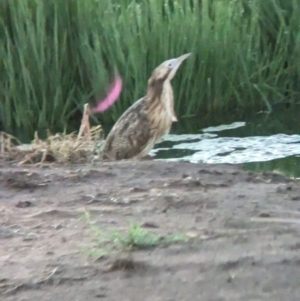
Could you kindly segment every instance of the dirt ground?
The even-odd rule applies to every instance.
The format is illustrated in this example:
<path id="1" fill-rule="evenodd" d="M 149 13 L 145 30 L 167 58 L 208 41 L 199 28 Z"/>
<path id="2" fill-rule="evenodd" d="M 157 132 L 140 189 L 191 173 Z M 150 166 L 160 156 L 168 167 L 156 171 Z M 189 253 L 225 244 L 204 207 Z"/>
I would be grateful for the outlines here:
<path id="1" fill-rule="evenodd" d="M 53 166 L 49 168 L 0 166 L 0 300 L 34 301 L 39 300 L 92 301 L 96 300 L 123 301 L 157 300 L 168 301 L 201 300 L 219 301 L 300 300 L 300 182 L 277 174 L 257 174 L 244 170 L 241 166 L 180 163 L 165 163 L 152 161 L 132 162 L 125 162 L 65 167 Z M 125 231 L 133 223 L 144 225 L 148 231 L 162 236 L 176 233 L 187 234 L 190 238 L 189 242 L 130 252 L 135 268 L 112 268 L 121 254 L 107 255 L 95 260 L 82 251 L 97 246 L 96 236 L 83 214 L 87 209 L 95 226 L 105 231 L 116 230 Z"/>

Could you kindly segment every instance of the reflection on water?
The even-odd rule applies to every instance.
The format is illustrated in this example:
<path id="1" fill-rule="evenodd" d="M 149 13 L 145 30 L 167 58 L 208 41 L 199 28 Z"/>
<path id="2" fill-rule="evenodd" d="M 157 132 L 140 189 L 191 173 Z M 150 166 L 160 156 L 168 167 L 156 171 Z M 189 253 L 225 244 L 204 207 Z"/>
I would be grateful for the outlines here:
<path id="1" fill-rule="evenodd" d="M 244 164 L 246 168 L 257 171 L 268 170 L 277 170 L 292 176 L 300 177 L 300 106 L 296 106 L 287 110 L 276 110 L 271 114 L 255 114 L 239 117 L 235 116 L 231 116 L 208 118 L 191 118 L 181 119 L 179 123 L 175 124 L 171 134 L 164 137 L 164 141 L 157 145 L 151 153 L 156 160 L 177 161 L 187 161 L 191 162 Z"/>
<path id="2" fill-rule="evenodd" d="M 194 151 L 194 153 L 180 158 L 182 160 L 194 163 L 202 162 L 209 163 L 226 163 L 237 164 L 249 162 L 258 162 L 269 161 L 274 159 L 283 158 L 292 155 L 296 155 L 300 154 L 300 135 L 294 135 L 278 134 L 276 135 L 267 136 L 239 137 L 218 137 L 216 134 L 215 137 L 199 137 L 199 135 L 195 135 L 195 139 L 193 141 L 181 142 L 186 140 L 180 135 L 165 136 L 165 141 L 173 141 L 174 145 L 168 148 L 163 147 L 155 149 L 152 153 L 156 153 L 160 151 L 168 151 L 171 149 L 180 149 Z M 177 161 L 179 158 L 170 158 L 169 161 Z M 176 143 L 175 137 L 178 139 Z"/>

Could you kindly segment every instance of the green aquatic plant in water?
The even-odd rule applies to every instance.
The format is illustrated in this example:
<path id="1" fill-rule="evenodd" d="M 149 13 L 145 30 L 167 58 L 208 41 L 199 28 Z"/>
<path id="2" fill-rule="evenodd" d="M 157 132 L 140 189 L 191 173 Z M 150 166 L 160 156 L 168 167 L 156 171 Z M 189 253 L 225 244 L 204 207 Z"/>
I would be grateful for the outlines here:
<path id="1" fill-rule="evenodd" d="M 299 25 L 300 2 L 295 0 L 288 1 L 280 0 L 251 1 L 241 0 L 184 0 L 180 1 L 96 0 L 41 1 L 37 0 L 3 0 L 0 4 L 0 103 L 1 123 L 5 130 L 19 135 L 21 131 L 31 138 L 36 129 L 48 129 L 59 132 L 65 127 L 70 130 L 78 129 L 83 104 L 101 98 L 105 93 L 115 66 L 124 80 L 124 88 L 119 101 L 107 112 L 95 116 L 94 122 L 112 123 L 135 101 L 145 94 L 147 81 L 153 69 L 164 60 L 188 52 L 194 53 L 174 79 L 175 103 L 178 116 L 185 116 L 216 111 L 231 112 L 234 108 L 262 110 L 270 110 L 273 103 L 285 100 L 295 102 L 299 97 Z"/>

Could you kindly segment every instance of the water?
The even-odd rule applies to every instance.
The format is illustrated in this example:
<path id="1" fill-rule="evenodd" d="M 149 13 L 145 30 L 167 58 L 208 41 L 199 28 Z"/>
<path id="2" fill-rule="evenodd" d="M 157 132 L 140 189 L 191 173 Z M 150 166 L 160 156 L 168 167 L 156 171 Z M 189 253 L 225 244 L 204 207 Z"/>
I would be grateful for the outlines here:
<path id="1" fill-rule="evenodd" d="M 158 144 L 155 149 L 151 151 L 150 155 L 154 156 L 155 160 L 170 161 L 188 161 L 194 163 L 202 162 L 214 164 L 218 163 L 243 164 L 246 168 L 257 171 L 272 171 L 276 170 L 284 173 L 290 176 L 300 177 L 300 106 L 286 108 L 282 105 L 274 108 L 272 114 L 260 113 L 248 115 L 217 116 L 204 118 L 197 117 L 195 118 L 182 118 L 178 124 L 174 124 L 171 134 L 164 137 L 164 141 Z"/>

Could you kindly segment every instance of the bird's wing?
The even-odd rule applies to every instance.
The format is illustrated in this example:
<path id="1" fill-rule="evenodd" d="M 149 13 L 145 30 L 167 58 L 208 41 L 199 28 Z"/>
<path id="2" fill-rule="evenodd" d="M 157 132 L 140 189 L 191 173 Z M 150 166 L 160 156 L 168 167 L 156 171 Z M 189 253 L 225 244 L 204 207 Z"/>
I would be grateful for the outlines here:
<path id="1" fill-rule="evenodd" d="M 143 99 L 138 101 L 123 114 L 114 126 L 108 136 L 106 140 L 103 152 L 108 158 L 120 160 L 123 159 L 128 159 L 137 156 L 146 147 L 153 136 L 154 132 L 146 113 L 144 104 Z"/>

